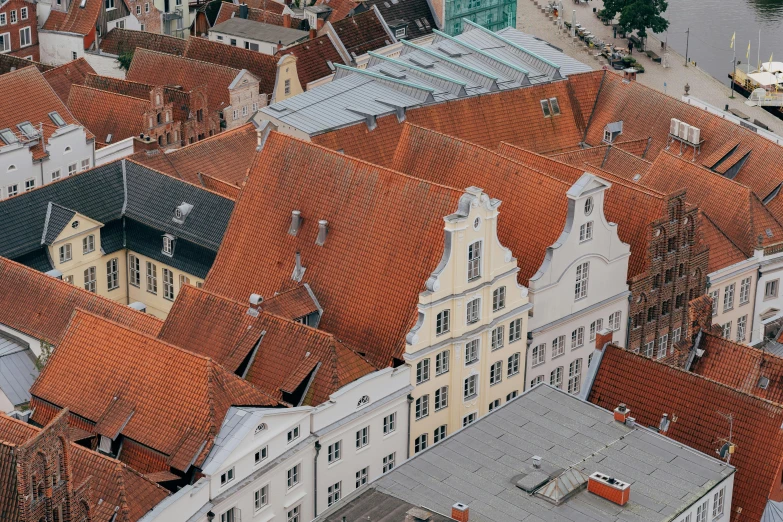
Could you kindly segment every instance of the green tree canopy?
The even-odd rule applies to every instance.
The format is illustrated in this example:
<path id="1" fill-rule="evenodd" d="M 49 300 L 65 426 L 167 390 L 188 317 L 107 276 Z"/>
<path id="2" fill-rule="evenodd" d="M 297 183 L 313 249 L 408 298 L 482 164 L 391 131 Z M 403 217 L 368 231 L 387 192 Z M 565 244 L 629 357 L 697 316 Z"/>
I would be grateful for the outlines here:
<path id="1" fill-rule="evenodd" d="M 635 30 L 640 38 L 647 38 L 647 28 L 658 34 L 668 29 L 669 22 L 661 15 L 667 10 L 668 4 L 666 0 L 604 0 L 604 13 L 608 19 L 613 19 L 618 13 L 620 14 L 619 25 L 623 32 L 629 33 Z"/>

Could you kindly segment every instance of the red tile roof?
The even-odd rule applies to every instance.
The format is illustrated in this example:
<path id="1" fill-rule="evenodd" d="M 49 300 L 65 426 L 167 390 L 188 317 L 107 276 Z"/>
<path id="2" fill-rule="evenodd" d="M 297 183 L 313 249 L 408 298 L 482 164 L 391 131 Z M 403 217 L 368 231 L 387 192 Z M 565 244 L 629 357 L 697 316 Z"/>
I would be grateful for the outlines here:
<path id="1" fill-rule="evenodd" d="M 135 53 L 126 77 L 127 80 L 156 85 L 172 86 L 178 85 L 187 90 L 192 90 L 201 85 L 206 85 L 207 101 L 210 110 L 219 111 L 230 104 L 230 100 L 228 87 L 241 71 L 234 68 L 189 58 L 162 53 L 139 48 Z"/>
<path id="2" fill-rule="evenodd" d="M 142 99 L 75 84 L 71 88 L 68 103 L 68 107 L 77 119 L 83 123 L 96 137 L 96 141 L 102 146 L 109 142 L 108 135 L 113 137 L 109 140 L 113 143 L 142 133 L 146 127 L 144 120 L 144 114 L 152 109 L 149 99 Z"/>
<path id="3" fill-rule="evenodd" d="M 402 355 L 405 336 L 415 322 L 418 294 L 441 258 L 443 246 L 443 218 L 456 210 L 461 191 L 422 181 L 278 133 L 272 132 L 251 168 L 249 178 L 238 200 L 218 255 L 205 283 L 208 290 L 245 303 L 252 292 L 268 297 L 295 284 L 291 277 L 297 250 L 306 269 L 304 281 L 308 283 L 325 311 L 319 326 L 367 355 L 375 366 L 384 366 Z M 329 229 L 325 246 L 314 245 L 320 219 L 329 220 Z M 292 210 L 300 210 L 304 223 L 296 236 L 288 234 Z M 249 256 L 265 269 L 248 272 L 244 267 Z M 416 230 L 416 234 L 400 234 L 399 230 Z M 416 256 L 402 255 L 403 252 L 417 252 Z M 392 263 L 396 270 L 386 269 Z"/>
<path id="4" fill-rule="evenodd" d="M 265 312 L 292 320 L 298 319 L 308 315 L 319 311 L 307 285 L 301 285 L 279 293 L 263 301 L 260 307 Z"/>
<path id="5" fill-rule="evenodd" d="M 349 15 L 352 10 L 359 6 L 359 3 L 354 0 L 317 0 L 314 5 L 321 5 L 326 6 L 332 9 L 332 11 L 329 15 L 328 20 L 332 22 L 340 21 Z"/>
<path id="6" fill-rule="evenodd" d="M 88 313 L 77 310 L 64 337 L 31 389 L 32 404 L 47 401 L 94 423 L 93 433 L 111 434 L 119 425 L 124 436 L 168 456 L 170 466 L 185 472 L 191 464 L 200 465 L 209 452 L 229 407 L 233 405 L 275 406 L 276 401 L 210 359 Z M 37 423 L 46 422 L 36 410 L 34 418 Z"/>
<path id="7" fill-rule="evenodd" d="M 256 154 L 257 136 L 256 127 L 252 122 L 185 146 L 169 153 L 158 151 L 143 151 L 135 154 L 130 158 L 139 163 L 174 177 L 182 179 L 196 185 L 201 185 L 204 178 L 200 178 L 199 174 L 207 176 L 235 187 L 241 187 Z"/>
<path id="8" fill-rule="evenodd" d="M 282 9 L 266 9 L 249 7 L 248 12 L 247 19 L 252 21 L 266 23 L 283 27 L 284 23 Z M 232 3 L 222 2 L 215 22 L 213 26 L 239 16 L 240 6 Z M 267 3 L 282 7 L 282 5 L 271 0 Z"/>
<path id="9" fill-rule="evenodd" d="M 370 10 L 335 22 L 330 19 L 330 23 L 348 52 L 351 56 L 356 57 L 379 48 L 387 46 L 393 43 L 393 38 L 389 35 L 382 19 L 374 10 Z"/>
<path id="10" fill-rule="evenodd" d="M 0 76 L 0 92 L 9 93 L 25 93 L 24 97 L 14 96 L 0 96 L 0 129 L 8 128 L 19 134 L 18 124 L 28 121 L 36 127 L 42 122 L 44 137 L 46 141 L 56 129 L 48 113 L 55 111 L 59 113 L 66 123 L 80 125 L 37 68 L 33 67 L 27 67 Z M 40 159 L 47 154 L 40 143 L 32 148 L 32 152 L 35 159 Z M 88 133 L 88 138 L 93 138 L 92 134 Z"/>
<path id="11" fill-rule="evenodd" d="M 715 223 L 705 212 L 701 211 L 701 232 L 704 243 L 709 246 L 710 250 L 708 265 L 709 272 L 713 272 L 747 259 L 748 257 Z"/>
<path id="12" fill-rule="evenodd" d="M 70 463 L 74 491 L 89 478 L 94 510 L 91 514 L 93 520 L 110 520 L 115 513 L 115 508 L 127 508 L 129 520 L 133 522 L 138 520 L 168 495 L 167 491 L 121 462 L 71 442 L 69 447 L 70 453 Z M 18 446 L 30 441 L 41 433 L 41 429 L 11 418 L 0 412 L 0 440 Z"/>
<path id="13" fill-rule="evenodd" d="M 550 157 L 554 159 L 584 169 L 586 165 L 595 166 L 634 183 L 642 183 L 641 178 L 650 170 L 652 163 L 622 149 L 619 144 L 614 146 L 604 145 L 555 154 Z"/>
<path id="14" fill-rule="evenodd" d="M 79 34 L 85 36 L 94 31 L 100 14 L 103 3 L 103 0 L 84 0 L 84 4 L 80 1 L 71 2 L 68 12 L 64 14 L 53 9 L 42 28 L 44 30 L 66 32 Z"/>
<path id="15" fill-rule="evenodd" d="M 277 72 L 277 58 L 266 54 L 220 43 L 210 41 L 204 38 L 192 37 L 188 41 L 184 56 L 191 59 L 232 68 L 238 72 L 244 68 L 260 80 L 260 92 L 270 95 L 273 91 Z"/>
<path id="16" fill-rule="evenodd" d="M 314 39 L 303 42 L 287 48 L 279 52 L 277 56 L 281 56 L 287 54 L 293 54 L 297 59 L 296 65 L 298 75 L 302 88 L 306 89 L 307 84 L 313 81 L 318 80 L 333 74 L 334 71 L 329 67 L 328 62 L 340 64 L 345 64 L 344 60 L 328 35 L 323 35 Z"/>
<path id="17" fill-rule="evenodd" d="M 230 184 L 224 181 L 205 174 L 200 174 L 201 184 L 207 189 L 234 201 L 238 198 L 241 188 Z"/>
<path id="18" fill-rule="evenodd" d="M 0 258 L 0 286 L 6 290 L 0 293 L 0 323 L 33 337 L 58 346 L 63 337 L 72 315 L 77 308 L 89 311 L 135 330 L 152 335 L 157 335 L 162 325 L 162 321 L 150 315 L 142 313 L 119 303 L 47 275 L 5 258 Z"/>
<path id="19" fill-rule="evenodd" d="M 86 60 L 83 57 L 73 61 L 62 65 L 44 72 L 43 76 L 52 87 L 63 102 L 67 102 L 72 84 L 80 85 L 84 84 L 86 75 L 96 73 Z"/>
<path id="20" fill-rule="evenodd" d="M 281 3 L 274 0 L 244 0 L 243 3 L 247 4 L 249 8 L 255 9 L 259 9 L 273 12 L 282 15 L 285 9 L 285 5 Z"/>
<path id="21" fill-rule="evenodd" d="M 783 455 L 783 407 L 709 379 L 649 359 L 609 344 L 604 351 L 589 397 L 590 401 L 611 411 L 621 403 L 625 403 L 638 424 L 645 426 L 657 426 L 663 413 L 668 413 L 672 421 L 668 434 L 670 438 L 712 456 L 728 439 L 730 426 L 724 415 L 730 413 L 734 416 L 732 440 L 737 449 L 731 459 L 731 464 L 736 467 L 731 517 L 732 521 L 760 520 L 768 499 L 773 493 L 778 499 L 781 492 L 780 474 Z"/>
<path id="22" fill-rule="evenodd" d="M 115 55 L 118 55 L 125 52 L 133 52 L 138 48 L 143 48 L 154 51 L 183 56 L 187 41 L 181 38 L 160 34 L 143 31 L 114 28 L 107 33 L 100 41 L 100 48 L 102 52 Z"/>

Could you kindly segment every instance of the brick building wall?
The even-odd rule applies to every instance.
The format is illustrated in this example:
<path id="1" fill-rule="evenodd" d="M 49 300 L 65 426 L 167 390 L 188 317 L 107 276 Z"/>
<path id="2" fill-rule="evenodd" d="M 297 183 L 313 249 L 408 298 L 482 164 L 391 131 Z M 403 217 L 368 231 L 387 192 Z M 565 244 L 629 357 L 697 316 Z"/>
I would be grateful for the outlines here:
<path id="1" fill-rule="evenodd" d="M 38 41 L 36 8 L 35 4 L 24 0 L 9 0 L 0 10 L 0 52 L 7 52 L 12 56 L 39 61 L 40 57 Z"/>
<path id="2" fill-rule="evenodd" d="M 705 293 L 709 251 L 700 238 L 700 216 L 697 208 L 685 206 L 685 191 L 671 195 L 667 201 L 668 217 L 651 224 L 648 234 L 648 270 L 630 281 L 631 299 L 628 349 L 659 358 L 664 358 L 671 353 L 675 342 L 689 337 L 688 302 Z"/>
<path id="3" fill-rule="evenodd" d="M 174 116 L 173 104 L 171 102 L 167 103 L 164 94 L 164 87 L 160 86 L 152 89 L 149 95 L 152 109 L 144 114 L 145 128 L 144 133 L 157 141 L 159 146 L 163 148 L 178 148 L 182 139 L 182 121 L 175 121 Z"/>
<path id="4" fill-rule="evenodd" d="M 162 34 L 162 12 L 156 8 L 154 4 L 154 0 L 127 0 L 126 2 L 130 11 L 139 21 L 143 26 L 141 30 L 158 34 Z"/>

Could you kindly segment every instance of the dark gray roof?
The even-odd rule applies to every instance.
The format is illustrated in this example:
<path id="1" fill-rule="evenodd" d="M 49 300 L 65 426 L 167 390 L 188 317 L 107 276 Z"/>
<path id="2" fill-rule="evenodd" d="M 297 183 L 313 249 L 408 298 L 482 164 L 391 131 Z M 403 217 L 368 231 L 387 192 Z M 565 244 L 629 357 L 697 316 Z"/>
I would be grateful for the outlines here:
<path id="1" fill-rule="evenodd" d="M 420 507 L 390 495 L 385 494 L 371 487 L 356 498 L 336 511 L 323 518 L 324 522 L 360 522 L 365 522 L 369 520 L 373 522 L 407 522 L 406 516 L 407 512 Z M 452 518 L 424 509 L 432 514 L 428 520 L 432 522 L 452 522 Z"/>
<path id="2" fill-rule="evenodd" d="M 398 22 L 404 22 L 406 25 L 406 35 L 400 39 L 414 39 L 431 34 L 433 28 L 437 28 L 428 0 L 365 0 L 364 4 L 369 6 L 375 5 L 381 13 L 384 19 L 389 25 L 393 24 L 396 26 Z"/>
<path id="3" fill-rule="evenodd" d="M 276 44 L 281 41 L 283 45 L 289 45 L 309 37 L 308 32 L 255 21 L 237 17 L 234 17 L 214 26 L 210 31 L 265 42 Z"/>
<path id="4" fill-rule="evenodd" d="M 39 372 L 35 364 L 35 359 L 27 344 L 14 338 L 0 334 L 0 391 L 16 406 L 29 402 L 30 398 L 29 390 L 37 377 Z"/>
<path id="5" fill-rule="evenodd" d="M 471 520 L 506 522 L 510 520 L 541 521 L 605 522 L 622 520 L 653 521 L 671 520 L 733 473 L 734 468 L 710 456 L 698 452 L 644 427 L 629 427 L 613 420 L 613 414 L 543 383 L 414 457 L 372 483 L 369 488 L 434 512 L 450 514 L 452 506 L 458 502 L 469 505 Z M 587 475 L 600 472 L 631 484 L 629 502 L 623 507 L 579 488 L 559 506 L 517 487 L 516 482 L 526 475 L 538 472 L 532 466 L 532 456 L 541 456 L 544 481 L 540 489 L 566 471 Z M 350 509 L 353 500 L 348 496 L 343 510 Z M 361 520 L 356 517 L 345 519 L 351 522 Z"/>
<path id="6" fill-rule="evenodd" d="M 49 245 L 53 243 L 70 221 L 76 213 L 76 212 L 51 202 L 49 202 L 45 219 L 42 237 L 41 244 Z"/>

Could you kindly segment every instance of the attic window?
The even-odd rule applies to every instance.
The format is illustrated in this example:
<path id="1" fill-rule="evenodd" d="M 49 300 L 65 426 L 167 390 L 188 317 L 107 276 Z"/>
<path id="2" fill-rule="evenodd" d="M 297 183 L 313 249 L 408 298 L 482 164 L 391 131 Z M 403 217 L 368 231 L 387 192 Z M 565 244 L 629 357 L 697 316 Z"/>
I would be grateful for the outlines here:
<path id="1" fill-rule="evenodd" d="M 256 434 L 267 429 L 267 425 L 265 423 L 261 423 L 256 427 L 255 432 Z"/>
<path id="2" fill-rule="evenodd" d="M 0 130 L 0 139 L 7 145 L 18 142 L 16 135 L 8 128 Z"/>
<path id="3" fill-rule="evenodd" d="M 554 97 L 549 99 L 549 102 L 552 110 L 552 114 L 555 115 L 559 115 L 561 111 L 560 110 L 559 103 L 556 97 Z"/>
<path id="4" fill-rule="evenodd" d="M 66 123 L 62 117 L 61 117 L 57 111 L 54 111 L 49 113 L 50 118 L 58 127 L 62 127 L 66 125 Z"/>
<path id="5" fill-rule="evenodd" d="M 17 126 L 27 137 L 32 139 L 38 137 L 38 132 L 33 125 L 29 122 L 23 122 L 17 125 Z"/>
<path id="6" fill-rule="evenodd" d="M 406 36 L 406 28 L 404 27 L 400 28 L 397 28 L 395 31 L 395 37 L 400 38 L 402 38 Z"/>
<path id="7" fill-rule="evenodd" d="M 768 378 L 763 376 L 759 379 L 758 383 L 758 387 L 762 389 L 767 389 L 769 385 L 769 381 L 770 382 Z"/>
<path id="8" fill-rule="evenodd" d="M 552 114 L 551 111 L 548 100 L 541 100 L 540 102 L 543 113 L 545 118 L 551 117 Z"/>
<path id="9" fill-rule="evenodd" d="M 173 252 L 175 237 L 169 234 L 165 234 L 163 237 L 163 245 L 162 254 L 169 256 L 173 256 Z"/>
<path id="10" fill-rule="evenodd" d="M 113 136 L 111 133 L 107 135 L 105 143 L 107 144 L 111 143 Z"/>
<path id="11" fill-rule="evenodd" d="M 357 408 L 360 408 L 366 405 L 370 402 L 369 396 L 365 395 L 363 395 L 359 400 L 357 404 Z"/>

